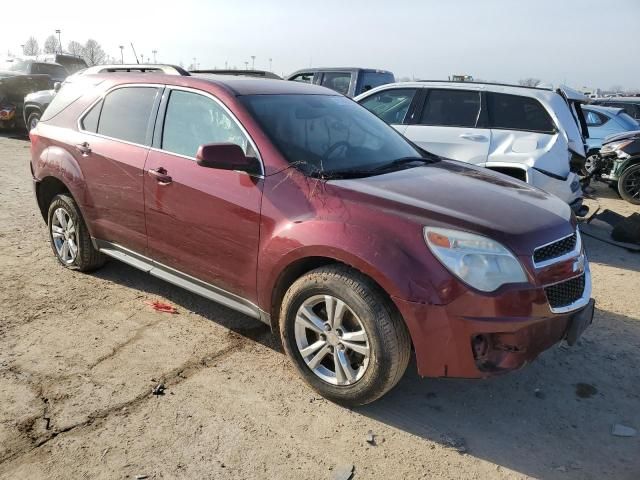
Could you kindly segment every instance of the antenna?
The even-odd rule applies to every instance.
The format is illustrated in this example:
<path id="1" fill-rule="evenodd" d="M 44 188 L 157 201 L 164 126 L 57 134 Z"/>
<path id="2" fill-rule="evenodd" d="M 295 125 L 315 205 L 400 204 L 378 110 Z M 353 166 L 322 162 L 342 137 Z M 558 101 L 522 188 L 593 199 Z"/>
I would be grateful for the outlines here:
<path id="1" fill-rule="evenodd" d="M 136 59 L 136 63 L 139 64 L 140 64 L 140 63 L 137 56 L 133 43 L 131 41 L 131 47 L 133 51 L 135 59 Z"/>

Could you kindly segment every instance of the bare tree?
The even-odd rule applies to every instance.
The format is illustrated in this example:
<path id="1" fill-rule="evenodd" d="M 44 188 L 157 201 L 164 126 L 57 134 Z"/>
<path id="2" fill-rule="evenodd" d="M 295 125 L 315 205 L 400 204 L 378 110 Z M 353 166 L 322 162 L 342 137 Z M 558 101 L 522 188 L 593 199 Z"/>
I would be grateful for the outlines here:
<path id="1" fill-rule="evenodd" d="M 76 56 L 81 57 L 83 56 L 84 48 L 82 44 L 76 41 L 70 41 L 67 47 L 67 51 L 72 55 Z"/>
<path id="2" fill-rule="evenodd" d="M 83 51 L 83 57 L 86 62 L 89 66 L 98 65 L 104 63 L 105 57 L 105 52 L 97 41 L 93 39 L 89 39 L 85 44 Z"/>
<path id="3" fill-rule="evenodd" d="M 51 35 L 46 38 L 44 45 L 44 53 L 49 54 L 54 54 L 60 51 L 60 46 L 58 40 L 55 35 Z"/>
<path id="4" fill-rule="evenodd" d="M 31 36 L 25 43 L 23 47 L 23 54 L 28 56 L 32 56 L 40 54 L 40 50 L 38 42 L 35 37 Z"/>
<path id="5" fill-rule="evenodd" d="M 530 87 L 534 87 L 538 86 L 541 82 L 541 80 L 536 78 L 526 78 L 518 81 L 518 84 L 522 86 Z"/>
<path id="6" fill-rule="evenodd" d="M 621 92 L 623 91 L 623 87 L 620 85 L 614 85 L 610 87 L 610 91 L 616 93 Z"/>

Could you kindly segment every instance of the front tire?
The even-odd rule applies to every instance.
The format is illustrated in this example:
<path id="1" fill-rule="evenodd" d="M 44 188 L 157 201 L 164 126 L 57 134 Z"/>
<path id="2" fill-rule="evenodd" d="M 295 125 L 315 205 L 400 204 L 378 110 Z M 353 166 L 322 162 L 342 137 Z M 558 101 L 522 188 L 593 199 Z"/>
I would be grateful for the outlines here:
<path id="1" fill-rule="evenodd" d="M 280 322 L 281 337 L 285 350 L 304 379 L 319 393 L 330 400 L 346 406 L 355 406 L 367 404 L 381 397 L 397 384 L 406 370 L 409 361 L 411 347 L 409 334 L 403 320 L 391 302 L 374 282 L 359 272 L 345 266 L 335 265 L 316 269 L 298 279 L 290 288 L 283 299 Z"/>
<path id="2" fill-rule="evenodd" d="M 640 163 L 629 167 L 623 172 L 618 181 L 618 192 L 623 199 L 633 204 L 640 205 Z"/>
<path id="3" fill-rule="evenodd" d="M 85 272 L 94 270 L 102 266 L 106 259 L 93 245 L 86 225 L 74 200 L 69 195 L 61 194 L 54 197 L 49 207 L 48 214 L 48 226 L 51 245 L 56 258 L 65 267 Z"/>

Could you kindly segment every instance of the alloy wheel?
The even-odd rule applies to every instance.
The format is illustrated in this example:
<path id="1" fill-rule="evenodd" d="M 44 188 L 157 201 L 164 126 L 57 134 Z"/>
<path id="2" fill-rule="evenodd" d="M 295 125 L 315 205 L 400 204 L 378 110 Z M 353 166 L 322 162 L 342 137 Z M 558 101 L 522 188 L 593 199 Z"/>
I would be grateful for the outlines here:
<path id="1" fill-rule="evenodd" d="M 588 156 L 585 160 L 584 169 L 585 170 L 587 174 L 591 174 L 594 170 L 596 168 L 599 155 L 595 154 L 597 155 L 592 155 Z"/>
<path id="2" fill-rule="evenodd" d="M 631 172 L 624 180 L 623 187 L 628 196 L 636 199 L 640 199 L 640 168 L 634 172 Z"/>
<path id="3" fill-rule="evenodd" d="M 60 207 L 55 210 L 51 220 L 51 234 L 56 252 L 59 258 L 63 263 L 68 265 L 74 262 L 78 253 L 78 247 L 76 225 L 66 209 Z"/>
<path id="4" fill-rule="evenodd" d="M 330 295 L 315 295 L 304 301 L 297 312 L 294 327 L 296 344 L 301 357 L 312 372 L 321 379 L 333 385 L 347 386 L 356 383 L 364 374 L 370 361 L 370 347 L 368 337 L 363 325 L 358 317 L 344 301 Z"/>

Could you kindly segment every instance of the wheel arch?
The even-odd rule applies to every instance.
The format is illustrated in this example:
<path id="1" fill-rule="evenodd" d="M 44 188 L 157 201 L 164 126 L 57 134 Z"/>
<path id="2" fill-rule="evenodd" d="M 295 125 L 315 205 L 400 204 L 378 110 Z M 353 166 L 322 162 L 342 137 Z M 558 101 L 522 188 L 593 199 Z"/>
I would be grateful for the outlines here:
<path id="1" fill-rule="evenodd" d="M 35 191 L 38 207 L 46 224 L 48 221 L 48 210 L 52 200 L 57 195 L 62 194 L 66 194 L 73 198 L 73 196 L 67 185 L 55 176 L 48 176 L 36 183 Z"/>

